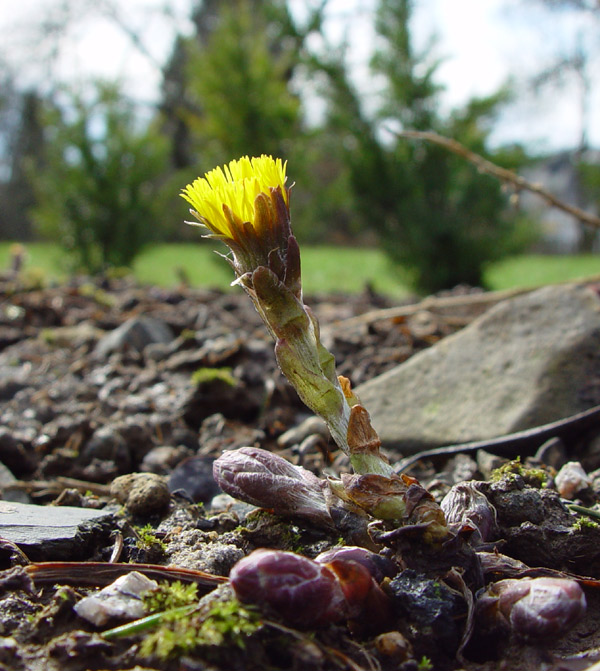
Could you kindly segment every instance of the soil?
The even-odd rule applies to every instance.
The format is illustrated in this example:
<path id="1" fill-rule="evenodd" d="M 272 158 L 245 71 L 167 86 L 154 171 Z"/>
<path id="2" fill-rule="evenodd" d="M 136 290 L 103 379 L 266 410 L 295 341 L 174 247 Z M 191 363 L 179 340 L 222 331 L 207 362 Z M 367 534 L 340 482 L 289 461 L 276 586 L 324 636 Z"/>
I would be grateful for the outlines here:
<path id="1" fill-rule="evenodd" d="M 259 547 L 292 551 L 310 558 L 341 544 L 354 545 L 366 536 L 352 515 L 334 529 L 280 516 L 222 495 L 212 476 L 212 462 L 225 450 L 254 445 L 276 453 L 322 477 L 349 472 L 348 463 L 318 426 L 302 423 L 311 416 L 277 369 L 271 341 L 247 297 L 240 292 L 138 286 L 127 278 L 75 279 L 66 285 L 50 287 L 25 286 L 17 277 L 0 280 L 0 461 L 6 468 L 0 479 L 5 501 L 106 511 L 109 517 L 63 546 L 41 541 L 28 546 L 0 539 L 0 669 L 82 671 L 88 669 L 177 669 L 227 671 L 238 669 L 466 669 L 473 671 L 516 669 L 581 670 L 600 662 L 600 528 L 589 518 L 582 524 L 557 492 L 553 475 L 567 461 L 580 460 L 589 478 L 573 496 L 572 502 L 590 508 L 600 500 L 599 426 L 568 442 L 536 445 L 501 477 L 489 474 L 506 460 L 484 452 L 441 457 L 416 464 L 411 471 L 439 502 L 460 481 L 477 481 L 475 488 L 497 511 L 490 529 L 477 536 L 471 522 L 464 524 L 453 545 L 429 546 L 419 531 L 397 538 L 370 535 L 370 547 L 394 567 L 380 585 L 392 608 L 369 605 L 349 619 L 322 622 L 317 600 L 306 605 L 314 610 L 314 626 L 298 626 L 267 610 L 249 616 L 256 626 L 241 629 L 239 612 L 209 637 L 201 622 L 215 622 L 215 608 L 235 602 L 226 577 L 238 561 Z M 390 300 L 367 290 L 361 295 L 318 295 L 305 298 L 320 319 L 324 343 L 335 354 L 338 371 L 357 385 L 385 371 L 471 322 L 490 302 L 469 301 L 440 311 L 428 304 L 406 316 L 378 318 L 375 311 L 391 307 Z M 123 564 L 134 564 L 152 578 L 196 581 L 201 608 L 186 622 L 193 639 L 177 630 L 171 650 L 143 647 L 148 631 L 111 639 L 103 633 L 131 617 L 94 625 L 76 613 L 74 606 L 129 569 Z M 505 578 L 542 576 L 575 576 L 585 593 L 587 611 L 573 626 L 559 626 L 550 638 L 531 640 L 497 620 L 473 616 L 472 605 L 487 585 Z M 131 319 L 146 326 L 135 337 L 107 340 L 109 334 Z M 390 453 L 392 463 L 404 455 Z"/>

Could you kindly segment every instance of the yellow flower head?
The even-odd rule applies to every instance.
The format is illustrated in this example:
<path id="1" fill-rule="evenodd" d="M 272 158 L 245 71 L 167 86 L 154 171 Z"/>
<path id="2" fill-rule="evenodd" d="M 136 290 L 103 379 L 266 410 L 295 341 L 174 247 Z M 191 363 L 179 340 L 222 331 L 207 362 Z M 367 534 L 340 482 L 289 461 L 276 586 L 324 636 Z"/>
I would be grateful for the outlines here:
<path id="1" fill-rule="evenodd" d="M 203 177 L 199 177 L 182 191 L 181 196 L 190 203 L 197 218 L 214 234 L 232 239 L 237 239 L 237 230 L 243 222 L 250 222 L 260 235 L 261 220 L 257 215 L 257 197 L 261 194 L 270 199 L 271 189 L 279 188 L 287 206 L 289 206 L 289 195 L 285 186 L 286 178 L 286 164 L 280 159 L 274 159 L 270 156 L 263 156 L 250 158 L 246 156 L 210 171 Z"/>
<path id="2" fill-rule="evenodd" d="M 183 189 L 181 196 L 193 206 L 191 212 L 209 232 L 208 237 L 218 238 L 230 248 L 232 255 L 228 259 L 239 281 L 247 287 L 252 283 L 251 276 L 257 268 L 267 268 L 299 294 L 299 251 L 290 227 L 289 202 L 289 191 L 286 187 L 286 163 L 266 155 L 254 158 L 244 157 L 212 170 Z"/>

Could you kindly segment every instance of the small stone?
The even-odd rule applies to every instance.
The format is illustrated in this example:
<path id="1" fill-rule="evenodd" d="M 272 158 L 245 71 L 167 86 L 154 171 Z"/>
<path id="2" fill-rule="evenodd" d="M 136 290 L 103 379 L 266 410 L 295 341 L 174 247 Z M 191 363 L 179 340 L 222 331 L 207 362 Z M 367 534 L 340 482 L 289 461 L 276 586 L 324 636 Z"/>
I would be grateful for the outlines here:
<path id="1" fill-rule="evenodd" d="M 379 635 L 375 639 L 375 645 L 378 652 L 386 657 L 393 658 L 400 661 L 404 660 L 410 657 L 412 653 L 412 647 L 407 639 L 399 631 L 390 631 Z"/>
<path id="2" fill-rule="evenodd" d="M 17 480 L 11 471 L 0 461 L 0 494 L 2 499 L 6 501 L 13 501 L 23 503 L 31 503 L 31 499 L 27 493 L 13 486 L 17 481 Z"/>
<path id="3" fill-rule="evenodd" d="M 95 353 L 98 357 L 103 358 L 116 351 L 122 351 L 128 348 L 141 353 L 146 346 L 158 343 L 169 344 L 175 337 L 171 327 L 161 320 L 150 317 L 137 317 L 128 320 L 116 329 L 105 336 L 99 341 L 95 349 Z"/>
<path id="4" fill-rule="evenodd" d="M 574 498 L 578 492 L 588 488 L 592 484 L 590 479 L 579 462 L 572 461 L 566 463 L 555 476 L 555 484 L 558 491 L 563 498 L 570 499 Z"/>
<path id="5" fill-rule="evenodd" d="M 122 473 L 130 470 L 131 466 L 131 457 L 129 448 L 124 438 L 121 434 L 118 426 L 112 425 L 106 425 L 98 428 L 87 442 L 81 452 L 81 463 L 85 466 L 89 464 L 94 460 L 107 461 L 113 462 L 118 471 Z"/>
<path id="6" fill-rule="evenodd" d="M 474 479 L 478 470 L 478 466 L 475 460 L 468 454 L 459 454 L 449 461 L 447 468 L 449 472 L 451 483 L 454 484 Z"/>
<path id="7" fill-rule="evenodd" d="M 391 598 L 395 610 L 398 616 L 410 622 L 416 633 L 412 642 L 417 656 L 424 653 L 424 647 L 428 647 L 434 659 L 442 650 L 445 655 L 451 650 L 456 650 L 460 642 L 461 634 L 461 623 L 466 616 L 467 608 L 464 599 L 455 591 L 448 588 L 443 582 L 430 579 L 423 574 L 407 569 L 389 583 L 387 591 Z M 435 637 L 431 636 L 435 631 Z"/>
<path id="8" fill-rule="evenodd" d="M 16 475 L 20 476 L 31 473 L 35 470 L 36 464 L 35 460 L 32 456 L 31 452 L 28 452 L 22 442 L 6 429 L 0 429 L 0 461 Z"/>
<path id="9" fill-rule="evenodd" d="M 567 451 L 564 442 L 558 437 L 554 437 L 543 443 L 538 449 L 535 455 L 535 460 L 540 463 L 558 470 L 564 465 L 567 460 Z"/>
<path id="10" fill-rule="evenodd" d="M 154 448 L 147 453 L 142 460 L 141 469 L 142 472 L 150 472 L 165 475 L 171 472 L 174 467 L 187 457 L 190 456 L 190 450 L 182 445 L 176 447 L 172 446 L 161 446 Z"/>
<path id="11" fill-rule="evenodd" d="M 6 664 L 10 665 L 2 668 L 18 669 L 22 668 L 22 660 L 20 651 L 20 647 L 16 640 L 12 637 L 0 637 L 0 664 Z"/>
<path id="12" fill-rule="evenodd" d="M 165 478 L 153 473 L 135 473 L 117 477 L 113 482 L 110 489 L 111 493 L 132 515 L 147 516 L 164 512 L 168 506 L 170 499 L 170 492 Z"/>
<path id="13" fill-rule="evenodd" d="M 478 468 L 485 479 L 488 479 L 493 471 L 501 467 L 508 460 L 481 449 L 477 451 L 476 458 Z"/>
<path id="14" fill-rule="evenodd" d="M 104 625 L 111 620 L 133 620 L 143 617 L 146 613 L 142 598 L 144 594 L 158 587 L 158 583 L 135 570 L 125 575 L 120 577 L 111 584 L 96 593 L 84 598 L 73 607 L 77 615 L 99 627 Z"/>
<path id="15" fill-rule="evenodd" d="M 207 456 L 201 456 L 197 455 L 183 460 L 172 472 L 168 481 L 170 491 L 184 490 L 191 499 L 196 502 L 208 503 L 215 496 L 221 491 L 213 476 L 213 468 L 214 458 Z"/>
<path id="16" fill-rule="evenodd" d="M 291 428 L 279 436 L 277 442 L 280 447 L 285 448 L 300 444 L 310 436 L 317 434 L 328 439 L 329 433 L 326 424 L 321 418 L 312 415 L 302 422 L 297 426 Z"/>

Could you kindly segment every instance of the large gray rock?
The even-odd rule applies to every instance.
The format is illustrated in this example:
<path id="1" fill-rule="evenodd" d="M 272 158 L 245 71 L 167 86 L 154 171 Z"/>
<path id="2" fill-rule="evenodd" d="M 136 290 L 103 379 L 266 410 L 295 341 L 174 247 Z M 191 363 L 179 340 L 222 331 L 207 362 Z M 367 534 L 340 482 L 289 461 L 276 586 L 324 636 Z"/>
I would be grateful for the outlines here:
<path id="1" fill-rule="evenodd" d="M 600 298 L 591 288 L 575 285 L 548 286 L 526 295 L 500 303 L 459 332 L 411 358 L 406 362 L 357 388 L 356 392 L 367 409 L 385 447 L 393 447 L 405 453 L 412 453 L 431 447 L 491 438 L 557 420 L 591 407 L 600 403 Z"/>

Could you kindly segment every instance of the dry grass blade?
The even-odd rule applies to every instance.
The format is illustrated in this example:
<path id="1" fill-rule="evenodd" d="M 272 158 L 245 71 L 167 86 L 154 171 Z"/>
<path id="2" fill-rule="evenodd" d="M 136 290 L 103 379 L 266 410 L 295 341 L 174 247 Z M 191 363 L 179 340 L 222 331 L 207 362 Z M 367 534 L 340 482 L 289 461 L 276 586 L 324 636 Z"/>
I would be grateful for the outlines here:
<path id="1" fill-rule="evenodd" d="M 188 583 L 194 582 L 207 593 L 222 583 L 227 582 L 227 578 L 196 570 L 173 567 L 168 567 L 151 564 L 88 562 L 41 562 L 29 564 L 24 569 L 36 584 L 59 583 L 88 586 L 100 587 L 108 585 L 121 576 L 133 571 L 137 571 L 152 579 L 163 581 L 179 581 Z"/>

